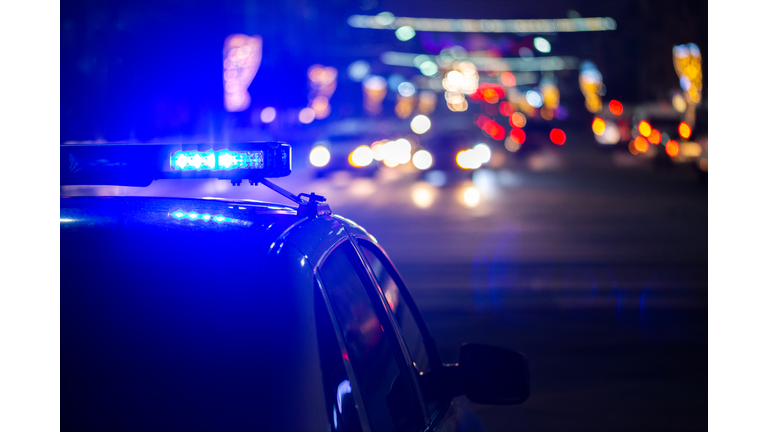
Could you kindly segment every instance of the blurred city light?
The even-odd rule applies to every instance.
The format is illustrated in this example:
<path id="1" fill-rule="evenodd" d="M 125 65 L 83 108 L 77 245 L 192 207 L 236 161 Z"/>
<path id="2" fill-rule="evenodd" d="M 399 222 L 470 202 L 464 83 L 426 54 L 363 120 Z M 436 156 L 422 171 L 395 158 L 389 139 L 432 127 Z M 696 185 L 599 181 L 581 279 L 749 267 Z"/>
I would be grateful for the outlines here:
<path id="1" fill-rule="evenodd" d="M 606 125 L 605 121 L 601 118 L 599 117 L 595 117 L 593 121 L 592 126 L 593 132 L 597 135 L 602 135 L 604 134 L 606 129 Z"/>
<path id="2" fill-rule="evenodd" d="M 405 97 L 409 97 L 415 95 L 416 91 L 416 88 L 411 82 L 405 81 L 401 83 L 400 83 L 397 88 L 400 95 L 404 96 Z"/>
<path id="3" fill-rule="evenodd" d="M 695 104 L 699 103 L 701 99 L 702 85 L 701 54 L 699 49 L 694 43 L 686 45 L 673 46 L 673 60 L 676 71 L 680 79 L 680 83 L 682 88 L 685 92 L 687 100 Z"/>
<path id="4" fill-rule="evenodd" d="M 526 116 L 523 114 L 519 112 L 514 112 L 510 118 L 510 124 L 515 127 L 520 128 L 524 127 L 526 125 L 527 121 Z"/>
<path id="5" fill-rule="evenodd" d="M 657 145 L 661 143 L 661 134 L 658 130 L 654 129 L 653 129 L 648 137 L 648 141 L 652 144 Z"/>
<path id="6" fill-rule="evenodd" d="M 359 60 L 350 64 L 348 68 L 348 75 L 352 81 L 361 82 L 365 77 L 369 75 L 370 69 L 369 63 L 363 60 Z"/>
<path id="7" fill-rule="evenodd" d="M 312 108 L 303 108 L 299 113 L 298 118 L 300 122 L 304 124 L 308 124 L 314 121 L 316 113 L 315 112 Z"/>
<path id="8" fill-rule="evenodd" d="M 335 91 L 337 84 L 338 71 L 332 67 L 325 67 L 321 65 L 313 65 L 308 70 L 308 76 L 310 83 L 309 106 L 314 112 L 314 119 L 323 119 L 330 115 L 331 109 L 329 101 Z M 305 114 L 307 119 L 309 114 Z"/>
<path id="9" fill-rule="evenodd" d="M 471 207 L 476 207 L 480 203 L 481 197 L 479 190 L 473 186 L 465 188 L 461 194 L 462 201 L 466 206 Z"/>
<path id="10" fill-rule="evenodd" d="M 684 142 L 679 145 L 680 147 L 680 155 L 686 157 L 699 157 L 702 153 L 702 149 L 701 145 L 695 142 Z"/>
<path id="11" fill-rule="evenodd" d="M 313 166 L 318 167 L 322 167 L 327 165 L 330 161 L 331 156 L 329 151 L 326 147 L 322 146 L 315 146 L 311 151 L 309 156 L 310 162 Z"/>
<path id="12" fill-rule="evenodd" d="M 679 134 L 682 138 L 686 139 L 690 138 L 691 134 L 691 130 L 690 126 L 686 123 L 682 121 L 679 125 L 678 130 Z"/>
<path id="13" fill-rule="evenodd" d="M 488 145 L 483 143 L 479 143 L 474 146 L 473 149 L 482 164 L 488 163 L 491 158 L 491 150 Z"/>
<path id="14" fill-rule="evenodd" d="M 349 162 L 352 166 L 357 167 L 364 167 L 369 165 L 374 161 L 373 153 L 372 149 L 367 146 L 358 146 L 349 156 Z"/>
<path id="15" fill-rule="evenodd" d="M 621 138 L 621 133 L 617 125 L 611 121 L 605 121 L 604 132 L 601 134 L 596 134 L 596 139 L 600 144 L 609 145 L 613 145 L 618 143 Z"/>
<path id="16" fill-rule="evenodd" d="M 641 136 L 645 137 L 649 137 L 652 131 L 652 128 L 650 124 L 646 121 L 641 121 L 638 125 L 638 132 Z"/>
<path id="17" fill-rule="evenodd" d="M 275 120 L 276 116 L 276 112 L 275 108 L 271 107 L 266 107 L 261 111 L 260 116 L 260 120 L 264 123 L 270 123 Z"/>
<path id="18" fill-rule="evenodd" d="M 430 168 L 433 164 L 433 158 L 431 154 L 426 150 L 421 149 L 412 155 L 412 161 L 415 167 L 420 170 L 425 170 Z"/>
<path id="19" fill-rule="evenodd" d="M 224 103 L 226 111 L 235 112 L 243 111 L 250 106 L 251 98 L 247 90 L 259 68 L 262 56 L 262 39 L 259 35 L 249 36 L 242 34 L 232 34 L 225 39 L 223 52 L 224 82 Z"/>
<path id="20" fill-rule="evenodd" d="M 526 136 L 525 132 L 520 128 L 513 128 L 510 133 L 510 139 L 517 144 L 521 144 L 525 142 Z"/>
<path id="21" fill-rule="evenodd" d="M 666 153 L 671 157 L 676 157 L 679 153 L 680 148 L 677 142 L 673 140 L 669 140 L 666 144 Z"/>
<path id="22" fill-rule="evenodd" d="M 640 153 L 644 153 L 648 150 L 649 146 L 648 142 L 644 137 L 640 136 L 639 136 L 633 141 L 634 145 L 634 148 Z"/>
<path id="23" fill-rule="evenodd" d="M 543 100 L 542 95 L 538 92 L 534 90 L 530 90 L 526 92 L 526 102 L 530 105 L 535 108 L 540 108 L 543 104 Z"/>
<path id="24" fill-rule="evenodd" d="M 568 32 L 601 31 L 616 30 L 616 21 L 611 17 L 590 18 L 539 19 L 529 20 L 514 19 L 510 20 L 444 19 L 396 17 L 387 11 L 375 16 L 359 15 L 351 15 L 347 21 L 348 25 L 355 28 L 382 29 L 396 29 L 406 25 L 411 27 L 416 31 L 449 32 L 492 33 L 545 33 Z"/>
<path id="25" fill-rule="evenodd" d="M 387 91 L 387 82 L 382 76 L 370 75 L 363 82 L 364 102 L 363 102 L 365 111 L 372 116 L 380 113 L 382 108 L 382 103 Z"/>
<path id="26" fill-rule="evenodd" d="M 512 152 L 516 152 L 521 148 L 521 144 L 513 140 L 511 136 L 510 136 L 505 139 L 505 147 L 508 151 Z"/>
<path id="27" fill-rule="evenodd" d="M 503 72 L 513 71 L 517 72 L 546 71 L 574 70 L 579 69 L 579 62 L 578 58 L 571 56 L 562 57 L 558 56 L 538 57 L 523 58 L 517 57 L 506 58 L 477 56 L 472 56 L 471 60 L 476 67 L 481 68 L 488 72 Z M 380 59 L 382 63 L 393 66 L 413 67 L 420 68 L 425 61 L 440 62 L 444 60 L 442 56 L 430 56 L 422 54 L 407 53 L 387 51 L 381 54 Z"/>
<path id="28" fill-rule="evenodd" d="M 562 145 L 565 143 L 566 139 L 566 134 L 561 129 L 555 128 L 551 130 L 550 134 L 550 138 L 553 143 L 557 145 Z"/>
<path id="29" fill-rule="evenodd" d="M 425 180 L 430 184 L 436 187 L 443 187 L 447 182 L 447 175 L 442 171 L 437 170 L 433 170 L 427 172 L 425 176 Z"/>
<path id="30" fill-rule="evenodd" d="M 611 100 L 609 103 L 609 110 L 612 114 L 617 115 L 617 116 L 622 114 L 623 112 L 623 106 L 619 101 L 615 100 Z"/>
<path id="31" fill-rule="evenodd" d="M 420 208 L 428 208 L 432 206 L 437 196 L 438 192 L 433 185 L 425 182 L 419 182 L 413 185 L 411 196 L 413 203 Z"/>
<path id="32" fill-rule="evenodd" d="M 510 72 L 502 72 L 500 75 L 500 79 L 503 85 L 509 87 L 513 87 L 517 84 L 516 78 L 514 74 Z"/>
<path id="33" fill-rule="evenodd" d="M 406 41 L 412 39 L 416 34 L 415 30 L 410 26 L 405 25 L 401 27 L 396 30 L 395 34 L 397 38 L 401 41 Z"/>
<path id="34" fill-rule="evenodd" d="M 687 108 L 687 104 L 684 97 L 680 93 L 676 93 L 673 97 L 672 100 L 672 104 L 674 109 L 680 113 L 684 113 L 685 112 Z"/>
<path id="35" fill-rule="evenodd" d="M 464 169 L 475 169 L 479 168 L 482 164 L 482 155 L 477 152 L 473 149 L 460 151 L 457 155 L 456 159 L 458 166 Z"/>
<path id="36" fill-rule="evenodd" d="M 548 41 L 542 37 L 535 37 L 533 43 L 534 43 L 534 47 L 539 51 L 543 53 L 549 53 L 551 50 L 551 46 L 549 42 L 550 41 Z"/>
<path id="37" fill-rule="evenodd" d="M 585 105 L 589 112 L 594 113 L 599 113 L 602 109 L 602 101 L 601 96 L 606 92 L 602 80 L 602 76 L 593 63 L 586 61 L 581 64 L 579 79 L 580 88 L 585 98 Z"/>
<path id="38" fill-rule="evenodd" d="M 437 97 L 434 92 L 424 90 L 419 93 L 418 108 L 417 108 L 419 112 L 425 115 L 429 115 L 434 111 L 437 101 Z"/>
<path id="39" fill-rule="evenodd" d="M 411 122 L 410 126 L 413 131 L 418 134 L 424 134 L 430 129 L 431 125 L 431 121 L 427 116 L 423 115 L 416 115 Z"/>

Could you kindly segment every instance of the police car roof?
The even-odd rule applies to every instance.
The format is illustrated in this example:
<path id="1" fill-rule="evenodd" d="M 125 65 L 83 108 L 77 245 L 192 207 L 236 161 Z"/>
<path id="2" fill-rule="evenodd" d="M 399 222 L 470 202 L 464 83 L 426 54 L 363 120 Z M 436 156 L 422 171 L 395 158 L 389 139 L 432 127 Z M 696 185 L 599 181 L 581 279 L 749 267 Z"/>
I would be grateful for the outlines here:
<path id="1" fill-rule="evenodd" d="M 267 254 L 272 243 L 292 226 L 303 219 L 293 207 L 279 204 L 240 200 L 141 197 L 120 197 L 62 197 L 60 204 L 60 222 L 62 236 L 71 236 L 73 241 L 61 241 L 62 260 L 70 258 L 102 260 L 101 252 L 109 248 L 111 260 L 169 262 L 175 259 L 188 260 L 196 257 L 235 254 L 246 250 L 254 263 Z"/>

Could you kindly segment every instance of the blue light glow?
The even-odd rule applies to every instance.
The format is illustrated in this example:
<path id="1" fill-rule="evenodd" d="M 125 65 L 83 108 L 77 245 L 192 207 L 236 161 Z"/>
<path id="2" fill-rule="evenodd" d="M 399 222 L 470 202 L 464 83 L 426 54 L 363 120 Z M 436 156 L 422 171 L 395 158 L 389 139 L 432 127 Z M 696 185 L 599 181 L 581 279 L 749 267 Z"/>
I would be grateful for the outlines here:
<path id="1" fill-rule="evenodd" d="M 264 169 L 264 153 L 261 151 L 249 151 L 239 152 L 227 150 L 223 150 L 217 151 L 209 150 L 204 152 L 192 151 L 179 151 L 173 154 L 171 158 L 171 168 L 174 170 L 192 170 L 196 171 L 207 170 L 257 169 Z"/>

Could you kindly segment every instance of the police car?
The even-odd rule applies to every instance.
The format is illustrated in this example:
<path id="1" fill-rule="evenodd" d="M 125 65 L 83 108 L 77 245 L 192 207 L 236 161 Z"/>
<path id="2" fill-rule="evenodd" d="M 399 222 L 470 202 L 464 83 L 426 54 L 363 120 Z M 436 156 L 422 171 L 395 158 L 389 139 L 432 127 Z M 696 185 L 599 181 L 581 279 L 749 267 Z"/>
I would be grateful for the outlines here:
<path id="1" fill-rule="evenodd" d="M 462 394 L 475 403 L 518 404 L 528 399 L 529 387 L 527 360 L 522 354 L 491 346 L 468 344 L 461 347 L 459 364 L 442 364 L 433 340 L 401 277 L 375 238 L 355 223 L 333 213 L 323 198 L 313 194 L 295 196 L 268 180 L 291 174 L 291 147 L 284 143 L 247 143 L 222 145 L 61 145 L 61 185 L 147 185 L 157 179 L 215 178 L 266 185 L 296 202 L 296 207 L 252 201 L 142 197 L 60 197 L 61 304 L 61 425 L 64 430 L 123 430 L 438 431 L 471 430 L 474 426 L 455 399 Z"/>

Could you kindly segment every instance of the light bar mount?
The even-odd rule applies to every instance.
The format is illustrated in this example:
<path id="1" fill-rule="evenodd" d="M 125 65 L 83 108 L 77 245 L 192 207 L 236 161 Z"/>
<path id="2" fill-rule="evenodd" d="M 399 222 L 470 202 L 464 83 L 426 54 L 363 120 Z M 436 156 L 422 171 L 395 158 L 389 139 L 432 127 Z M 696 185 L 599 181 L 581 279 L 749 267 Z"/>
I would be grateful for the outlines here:
<path id="1" fill-rule="evenodd" d="M 263 178 L 259 179 L 249 179 L 250 185 L 256 185 L 260 183 L 299 205 L 297 212 L 299 216 L 311 217 L 332 215 L 331 207 L 326 203 L 326 198 L 320 195 L 313 193 L 308 194 L 304 193 L 299 194 L 298 196 L 294 194 L 266 179 Z M 242 181 L 232 179 L 232 185 L 240 185 Z M 306 199 L 301 198 L 306 196 Z"/>

